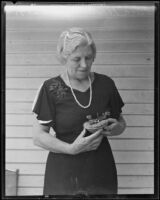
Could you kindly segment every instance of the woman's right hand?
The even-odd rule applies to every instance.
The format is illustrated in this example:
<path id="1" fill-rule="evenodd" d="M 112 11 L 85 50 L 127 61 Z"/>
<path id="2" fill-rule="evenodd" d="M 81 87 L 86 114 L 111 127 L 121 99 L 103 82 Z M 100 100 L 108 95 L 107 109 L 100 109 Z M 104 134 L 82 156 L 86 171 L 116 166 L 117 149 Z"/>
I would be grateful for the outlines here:
<path id="1" fill-rule="evenodd" d="M 88 121 L 83 124 L 84 128 L 88 130 L 89 132 L 93 133 L 100 129 L 103 129 L 104 126 L 105 128 L 108 124 L 108 119 L 103 119 L 105 120 L 98 121 L 100 122 L 92 123 L 92 121 Z"/>
<path id="2" fill-rule="evenodd" d="M 94 133 L 92 135 L 88 136 L 85 137 L 86 130 L 84 128 L 83 130 L 80 134 L 72 144 L 70 144 L 70 153 L 71 155 L 75 155 L 83 152 L 95 150 L 98 148 L 102 140 L 103 136 L 101 133 L 102 131 L 102 129 L 98 130 Z"/>

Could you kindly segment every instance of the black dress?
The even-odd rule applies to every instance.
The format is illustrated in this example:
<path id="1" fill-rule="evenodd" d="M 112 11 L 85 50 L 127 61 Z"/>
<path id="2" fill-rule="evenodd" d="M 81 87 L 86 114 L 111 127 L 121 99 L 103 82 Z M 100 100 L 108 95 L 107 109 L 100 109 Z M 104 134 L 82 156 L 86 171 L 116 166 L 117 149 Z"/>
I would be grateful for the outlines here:
<path id="1" fill-rule="evenodd" d="M 62 78 L 58 76 L 45 81 L 40 90 L 33 109 L 33 112 L 37 114 L 37 118 L 42 123 L 51 126 L 55 130 L 57 138 L 68 143 L 72 143 L 83 129 L 83 123 L 87 120 L 86 115 L 91 115 L 95 118 L 99 113 L 99 115 L 110 109 L 111 113 L 111 117 L 118 119 L 121 112 L 121 109 L 124 104 L 112 79 L 105 75 L 95 73 L 95 78 L 92 84 L 93 92 L 93 96 L 91 106 L 85 109 L 80 107 L 75 101 L 74 97 L 72 95 L 70 87 L 66 85 Z M 87 152 L 76 155 L 72 155 L 49 152 L 46 165 L 44 184 L 44 195 L 69 195 L 84 194 L 91 195 L 117 194 L 117 173 L 115 163 L 108 139 L 105 136 L 97 150 Z M 89 100 L 89 94 L 90 90 L 89 89 L 84 92 L 74 90 L 77 98 L 81 103 L 83 105 L 87 105 Z"/>

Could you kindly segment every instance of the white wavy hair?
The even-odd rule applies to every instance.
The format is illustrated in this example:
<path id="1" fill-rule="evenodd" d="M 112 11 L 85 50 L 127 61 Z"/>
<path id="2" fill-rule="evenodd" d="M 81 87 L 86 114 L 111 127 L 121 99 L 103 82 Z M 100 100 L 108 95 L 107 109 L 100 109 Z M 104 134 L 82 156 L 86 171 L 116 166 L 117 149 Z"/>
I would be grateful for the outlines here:
<path id="1" fill-rule="evenodd" d="M 58 58 L 61 63 L 61 64 L 65 64 L 68 56 L 79 46 L 83 44 L 89 45 L 92 49 L 93 55 L 94 60 L 96 56 L 96 47 L 94 42 L 90 33 L 81 28 L 79 28 L 73 27 L 75 28 L 71 28 L 61 33 L 61 34 L 58 41 L 57 48 L 57 54 Z"/>

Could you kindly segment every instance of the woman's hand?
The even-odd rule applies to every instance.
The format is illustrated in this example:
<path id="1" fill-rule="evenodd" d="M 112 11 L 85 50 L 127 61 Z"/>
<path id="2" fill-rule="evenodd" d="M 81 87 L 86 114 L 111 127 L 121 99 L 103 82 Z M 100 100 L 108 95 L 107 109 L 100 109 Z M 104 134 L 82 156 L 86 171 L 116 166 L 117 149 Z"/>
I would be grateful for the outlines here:
<path id="1" fill-rule="evenodd" d="M 93 123 L 88 121 L 83 124 L 84 128 L 86 129 L 91 133 L 93 133 L 100 129 L 104 129 L 102 128 L 105 127 L 107 124 L 108 126 L 108 120 L 106 119 L 101 121 L 100 121 L 96 123 Z"/>
<path id="2" fill-rule="evenodd" d="M 112 136 L 121 134 L 124 130 L 126 126 L 126 124 L 124 118 L 123 119 L 122 114 L 119 119 L 120 120 L 117 120 L 113 118 L 109 118 L 107 119 L 108 121 L 108 125 L 103 128 L 103 130 L 102 134 L 105 136 Z"/>
<path id="3" fill-rule="evenodd" d="M 102 140 L 103 136 L 101 132 L 102 132 L 102 129 L 99 130 L 92 134 L 92 135 L 85 137 L 86 130 L 84 128 L 83 130 L 73 143 L 71 144 L 70 149 L 70 154 L 75 155 L 83 152 L 95 150 L 98 148 Z"/>

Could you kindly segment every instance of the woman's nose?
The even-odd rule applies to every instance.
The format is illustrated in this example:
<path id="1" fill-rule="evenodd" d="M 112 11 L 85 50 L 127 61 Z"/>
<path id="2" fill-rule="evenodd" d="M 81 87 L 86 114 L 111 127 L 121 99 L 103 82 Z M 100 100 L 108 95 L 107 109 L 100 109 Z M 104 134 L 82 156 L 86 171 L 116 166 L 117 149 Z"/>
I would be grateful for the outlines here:
<path id="1" fill-rule="evenodd" d="M 86 68 L 87 66 L 85 59 L 82 59 L 81 62 L 81 67 Z"/>

